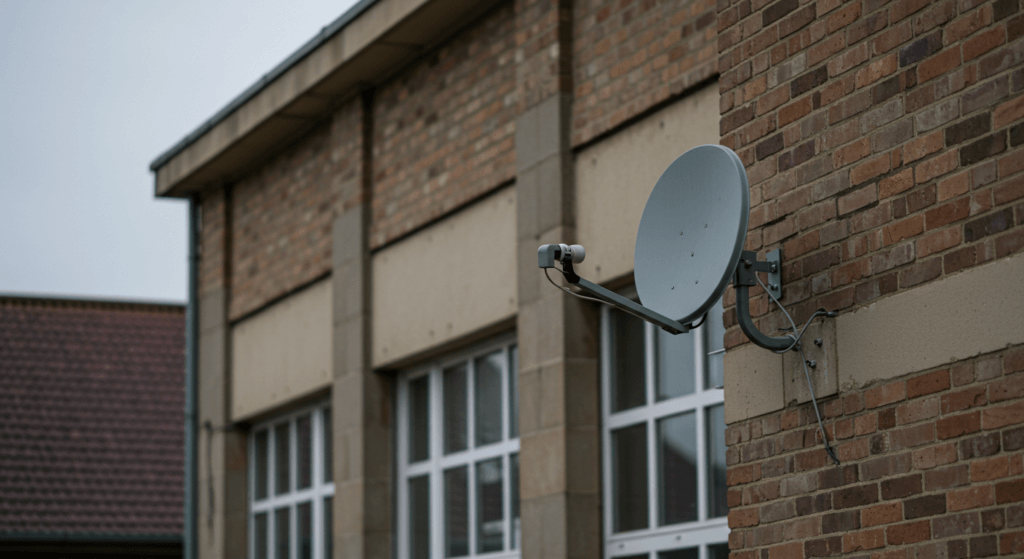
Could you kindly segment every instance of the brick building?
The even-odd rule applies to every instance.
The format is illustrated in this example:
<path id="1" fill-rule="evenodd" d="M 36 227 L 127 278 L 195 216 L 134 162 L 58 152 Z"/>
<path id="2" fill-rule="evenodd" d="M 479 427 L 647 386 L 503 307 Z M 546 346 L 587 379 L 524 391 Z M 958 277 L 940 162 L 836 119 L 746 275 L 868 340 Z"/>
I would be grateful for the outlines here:
<path id="1" fill-rule="evenodd" d="M 959 557 L 1024 554 L 1024 297 L 1013 283 L 1024 271 L 1024 126 L 1024 13 L 1018 0 L 571 1 L 364 0 L 152 164 L 158 195 L 191 199 L 194 237 L 195 397 L 186 553 L 204 557 L 643 557 L 658 558 Z M 751 209 L 747 250 L 784 249 L 782 302 L 802 324 L 820 306 L 839 316 L 812 322 L 804 347 L 817 361 L 812 380 L 826 432 L 841 464 L 833 465 L 825 452 L 799 354 L 776 355 L 748 343 L 737 324 L 732 288 L 700 330 L 674 338 L 621 313 L 574 299 L 548 285 L 535 265 L 540 243 L 576 242 L 589 248 L 580 275 L 628 295 L 632 292 L 632 246 L 643 203 L 662 170 L 682 151 L 711 142 L 733 148 L 748 169 Z M 750 307 L 761 332 L 772 333 L 788 323 L 763 292 L 755 291 Z"/>

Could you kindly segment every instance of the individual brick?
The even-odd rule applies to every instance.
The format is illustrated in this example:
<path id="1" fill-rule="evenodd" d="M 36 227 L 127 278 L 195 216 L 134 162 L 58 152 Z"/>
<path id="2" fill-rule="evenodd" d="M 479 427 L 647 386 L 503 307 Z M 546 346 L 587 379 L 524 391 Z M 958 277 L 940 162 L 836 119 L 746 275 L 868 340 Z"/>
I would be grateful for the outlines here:
<path id="1" fill-rule="evenodd" d="M 952 416 L 944 417 L 938 420 L 935 425 L 936 433 L 939 439 L 946 439 L 955 438 L 963 435 L 977 432 L 981 430 L 981 413 L 977 411 L 969 413 Z"/>
<path id="2" fill-rule="evenodd" d="M 876 483 L 863 485 L 839 489 L 832 492 L 832 503 L 835 510 L 854 507 L 858 507 L 877 502 L 878 498 L 879 487 Z M 918 477 L 918 487 L 920 481 Z"/>
<path id="3" fill-rule="evenodd" d="M 949 511 L 954 512 L 987 506 L 994 504 L 994 495 L 993 486 L 989 485 L 978 486 L 952 490 L 946 494 L 947 504 Z"/>
<path id="4" fill-rule="evenodd" d="M 880 483 L 881 496 L 883 500 L 901 499 L 913 495 L 918 494 L 922 492 L 922 478 L 920 474 L 912 474 L 898 478 L 885 480 Z"/>
<path id="5" fill-rule="evenodd" d="M 894 523 L 903 520 L 903 516 L 904 506 L 902 502 L 897 501 L 895 502 L 881 504 L 861 509 L 860 514 L 861 519 L 860 523 L 864 528 Z"/>
<path id="6" fill-rule="evenodd" d="M 1009 475 L 1009 459 L 1005 456 L 997 456 L 986 459 L 974 461 L 970 466 L 971 482 L 989 481 L 1006 477 Z"/>
<path id="7" fill-rule="evenodd" d="M 912 544 L 927 540 L 931 537 L 931 525 L 929 521 L 924 520 L 917 522 L 890 526 L 886 528 L 886 538 L 888 545 L 894 546 Z"/>
<path id="8" fill-rule="evenodd" d="M 960 148 L 960 164 L 965 167 L 976 163 L 1005 151 L 1006 147 L 1006 134 L 1002 132 L 987 136 Z"/>
<path id="9" fill-rule="evenodd" d="M 856 532 L 847 533 L 843 535 L 843 552 L 846 553 L 880 548 L 885 546 L 885 530 L 880 528 L 879 529 L 867 530 Z"/>

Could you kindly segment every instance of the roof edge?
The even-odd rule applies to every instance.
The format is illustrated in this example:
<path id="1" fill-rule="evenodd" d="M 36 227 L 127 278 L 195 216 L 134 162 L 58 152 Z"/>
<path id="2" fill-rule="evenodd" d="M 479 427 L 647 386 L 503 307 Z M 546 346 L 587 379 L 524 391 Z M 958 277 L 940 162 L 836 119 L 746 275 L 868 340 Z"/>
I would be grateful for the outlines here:
<path id="1" fill-rule="evenodd" d="M 41 294 L 21 293 L 0 293 L 0 307 L 62 307 L 66 308 L 156 312 L 179 313 L 185 313 L 186 302 L 151 300 L 137 300 L 95 297 L 62 296 Z"/>
<path id="2" fill-rule="evenodd" d="M 273 82 L 338 33 L 379 0 L 361 0 L 324 28 L 320 32 L 281 62 L 190 133 L 170 148 L 156 157 L 151 163 L 149 169 L 154 172 L 165 165 L 175 157 L 206 134 L 235 111 L 243 106 Z"/>
<path id="3" fill-rule="evenodd" d="M 0 541 L 45 542 L 85 542 L 108 543 L 135 543 L 142 542 L 175 544 L 182 542 L 183 534 L 165 534 L 127 533 L 111 532 L 107 533 L 99 532 L 78 532 L 64 531 L 42 532 L 10 532 L 0 531 Z"/>

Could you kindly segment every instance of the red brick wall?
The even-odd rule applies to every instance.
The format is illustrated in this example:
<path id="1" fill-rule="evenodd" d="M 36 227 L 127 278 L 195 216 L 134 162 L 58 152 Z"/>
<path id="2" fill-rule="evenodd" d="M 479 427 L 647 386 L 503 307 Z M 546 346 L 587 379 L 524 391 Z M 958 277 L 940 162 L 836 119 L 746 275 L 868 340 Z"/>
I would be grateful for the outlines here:
<path id="1" fill-rule="evenodd" d="M 200 202 L 201 206 L 200 231 L 200 250 L 198 272 L 198 291 L 201 296 L 226 287 L 226 279 L 224 273 L 225 243 L 226 237 L 225 194 L 222 189 L 209 189 L 203 193 Z"/>
<path id="2" fill-rule="evenodd" d="M 331 268 L 332 224 L 335 217 L 345 209 L 357 205 L 361 199 L 361 104 L 357 98 L 338 110 L 330 121 L 322 124 L 285 151 L 275 156 L 251 175 L 235 184 L 232 193 L 232 267 L 229 318 L 236 319 L 291 291 L 329 272 Z"/>
<path id="3" fill-rule="evenodd" d="M 1024 112 L 1024 39 L 1024 16 L 1018 0 L 881 1 L 723 0 L 719 3 L 722 143 L 736 150 L 747 166 L 751 185 L 751 220 L 747 248 L 768 250 L 782 245 L 785 250 L 785 298 L 803 318 L 819 305 L 840 311 L 1020 250 L 1024 247 L 1024 174 L 1024 130 L 1020 122 Z M 734 327 L 727 335 L 728 348 L 743 342 L 742 334 Z M 763 329 L 771 331 L 779 317 L 776 312 L 763 320 Z M 767 310 L 763 299 L 753 307 L 759 314 Z"/>
<path id="4" fill-rule="evenodd" d="M 1024 553 L 1024 345 L 947 367 L 912 375 L 820 403 L 827 431 L 842 465 L 827 464 L 813 409 L 805 405 L 730 426 L 726 431 L 732 559 L 828 557 L 846 555 L 892 559 L 981 557 Z"/>
<path id="5" fill-rule="evenodd" d="M 1024 94 L 1024 13 L 1018 0 L 882 1 L 721 0 L 718 5 L 722 143 L 735 149 L 749 169 L 751 212 L 747 249 L 763 251 L 784 247 L 784 301 L 802 322 L 818 306 L 843 311 L 1024 249 Z M 909 559 L 920 557 L 973 557 L 1024 553 L 1024 348 L 1017 347 L 857 390 L 847 390 L 821 404 L 830 436 L 834 438 L 842 466 L 830 466 L 816 434 L 813 408 L 805 405 L 733 424 L 727 431 L 733 558 L 851 556 Z M 761 294 L 751 304 L 762 331 L 772 332 L 782 319 Z M 726 293 L 727 348 L 746 342 L 735 323 L 733 291 Z"/>
<path id="6" fill-rule="evenodd" d="M 714 0 L 578 0 L 573 7 L 573 72 L 575 92 L 572 137 L 574 146 L 587 142 L 692 86 L 713 76 L 716 71 L 716 8 Z"/>
<path id="7" fill-rule="evenodd" d="M 379 89 L 374 100 L 373 193 L 371 247 L 379 247 L 463 205 L 513 178 L 515 173 L 514 141 L 516 108 L 515 37 L 513 6 L 509 3 L 499 7 Z"/>

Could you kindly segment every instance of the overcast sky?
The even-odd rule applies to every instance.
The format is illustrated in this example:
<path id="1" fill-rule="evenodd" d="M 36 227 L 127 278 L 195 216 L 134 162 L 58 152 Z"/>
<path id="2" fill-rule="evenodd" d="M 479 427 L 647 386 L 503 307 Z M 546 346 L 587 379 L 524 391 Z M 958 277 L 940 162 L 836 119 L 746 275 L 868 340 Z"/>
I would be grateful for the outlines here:
<path id="1" fill-rule="evenodd" d="M 154 198 L 150 162 L 193 130 L 354 4 L 355 0 L 276 2 L 261 0 L 177 0 L 173 2 L 113 0 L 0 0 L 0 292 L 89 296 L 109 298 L 182 301 L 186 300 L 187 203 Z"/>

